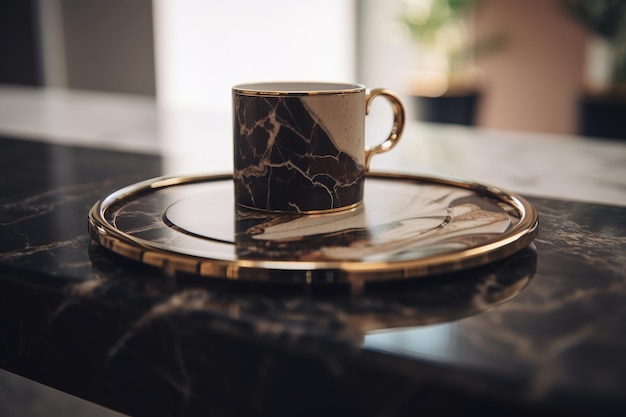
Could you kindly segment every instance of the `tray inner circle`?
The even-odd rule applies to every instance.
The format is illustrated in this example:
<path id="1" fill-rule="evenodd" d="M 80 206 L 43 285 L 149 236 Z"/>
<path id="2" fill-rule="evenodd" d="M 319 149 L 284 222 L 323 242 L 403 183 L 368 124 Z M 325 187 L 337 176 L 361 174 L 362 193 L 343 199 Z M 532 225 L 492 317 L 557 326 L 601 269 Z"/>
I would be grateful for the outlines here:
<path id="1" fill-rule="evenodd" d="M 361 231 L 364 239 L 375 240 L 381 238 L 381 226 L 387 225 L 395 230 L 406 229 L 419 233 L 441 227 L 450 220 L 450 214 L 446 206 L 429 198 L 429 193 L 417 193 L 419 185 L 403 183 L 386 184 L 371 180 L 368 189 L 371 195 L 362 206 L 352 210 L 316 215 L 276 214 L 235 207 L 231 187 L 213 187 L 197 194 L 184 197 L 170 205 L 164 213 L 164 222 L 179 231 L 193 236 L 232 244 L 236 243 L 235 234 L 247 234 L 260 241 L 291 240 L 323 235 L 333 235 L 348 231 Z M 256 224 L 252 227 L 246 226 L 253 222 L 249 219 L 263 219 L 263 227 Z M 220 206 L 216 207 L 216 202 L 220 202 Z"/>
<path id="2" fill-rule="evenodd" d="M 163 215 L 163 222 L 177 231 L 192 237 L 235 246 L 235 254 L 239 259 L 305 260 L 316 259 L 361 261 L 400 260 L 406 256 L 424 256 L 452 249 L 449 245 L 437 238 L 440 230 L 448 227 L 455 216 L 466 216 L 464 197 L 472 195 L 464 190 L 454 190 L 436 185 L 424 185 L 408 182 L 393 182 L 369 179 L 366 183 L 366 197 L 363 205 L 353 210 L 317 215 L 277 214 L 238 208 L 234 205 L 232 187 L 225 184 L 216 184 L 180 198 L 168 206 Z M 510 225 L 498 207 L 493 207 L 501 214 L 495 223 L 488 222 L 492 232 L 502 232 Z M 455 208 L 452 201 L 459 201 L 459 207 Z M 419 242 L 431 242 L 425 246 Z M 429 237 L 434 237 L 435 246 Z M 459 244 L 453 240 L 452 245 Z"/>

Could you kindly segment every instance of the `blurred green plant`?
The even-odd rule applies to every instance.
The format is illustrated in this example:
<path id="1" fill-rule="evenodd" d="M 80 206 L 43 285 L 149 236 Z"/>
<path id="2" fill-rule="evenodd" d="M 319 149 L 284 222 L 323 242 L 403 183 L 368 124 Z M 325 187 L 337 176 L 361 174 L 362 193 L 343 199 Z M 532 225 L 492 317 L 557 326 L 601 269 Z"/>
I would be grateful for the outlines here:
<path id="1" fill-rule="evenodd" d="M 409 32 L 413 41 L 421 51 L 438 56 L 441 69 L 451 76 L 466 70 L 472 65 L 476 59 L 495 52 L 505 46 L 506 38 L 502 32 L 493 33 L 481 39 L 473 39 L 468 30 L 468 17 L 483 0 L 404 0 L 402 6 L 402 10 L 400 14 L 400 22 Z"/>
<path id="2" fill-rule="evenodd" d="M 589 30 L 596 35 L 606 40 L 610 49 L 611 55 L 611 78 L 610 82 L 614 85 L 622 84 L 626 84 L 626 0 L 560 0 L 568 14 L 581 23 Z"/>

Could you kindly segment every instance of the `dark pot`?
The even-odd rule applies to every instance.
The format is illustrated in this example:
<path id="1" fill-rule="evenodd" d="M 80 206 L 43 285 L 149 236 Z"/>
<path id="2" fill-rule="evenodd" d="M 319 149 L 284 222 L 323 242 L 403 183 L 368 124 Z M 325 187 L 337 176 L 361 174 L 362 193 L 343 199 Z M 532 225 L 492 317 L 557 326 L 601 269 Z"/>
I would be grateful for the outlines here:
<path id="1" fill-rule="evenodd" d="M 581 98 L 579 102 L 579 134 L 586 136 L 608 138 L 626 139 L 626 96 L 621 96 L 607 94 L 605 95 L 586 95 Z"/>
<path id="2" fill-rule="evenodd" d="M 480 98 L 480 93 L 457 94 L 456 95 L 448 94 L 436 97 L 418 96 L 413 96 L 413 100 L 415 107 L 415 115 L 417 120 L 429 122 L 465 125 L 471 126 L 475 124 L 476 114 Z"/>

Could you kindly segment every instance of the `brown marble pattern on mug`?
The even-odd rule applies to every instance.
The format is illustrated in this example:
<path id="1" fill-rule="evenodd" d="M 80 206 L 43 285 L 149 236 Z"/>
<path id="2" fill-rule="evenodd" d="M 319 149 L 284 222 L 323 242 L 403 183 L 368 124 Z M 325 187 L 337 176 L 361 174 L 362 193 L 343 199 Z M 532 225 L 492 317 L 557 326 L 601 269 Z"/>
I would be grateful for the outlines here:
<path id="1" fill-rule="evenodd" d="M 234 95 L 234 164 L 235 196 L 238 203 L 248 207 L 297 212 L 323 210 L 350 206 L 362 201 L 364 167 L 358 156 L 339 149 L 334 140 L 314 116 L 299 97 L 255 97 Z"/>

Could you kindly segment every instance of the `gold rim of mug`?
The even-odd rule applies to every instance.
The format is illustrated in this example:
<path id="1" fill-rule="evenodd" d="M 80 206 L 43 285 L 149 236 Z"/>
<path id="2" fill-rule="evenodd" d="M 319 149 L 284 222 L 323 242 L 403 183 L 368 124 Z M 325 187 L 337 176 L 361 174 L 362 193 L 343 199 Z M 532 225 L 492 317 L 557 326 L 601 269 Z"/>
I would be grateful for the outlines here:
<path id="1" fill-rule="evenodd" d="M 313 215 L 317 215 L 328 214 L 352 210 L 357 208 L 362 205 L 362 201 L 358 202 L 350 205 L 339 207 L 327 209 L 309 210 L 282 210 L 259 208 L 250 206 L 240 203 L 236 203 L 238 207 L 243 208 L 249 210 L 276 214 Z"/>
<path id="2" fill-rule="evenodd" d="M 285 82 L 263 82 L 239 84 L 232 87 L 232 91 L 236 94 L 251 96 L 299 96 L 322 95 L 352 94 L 365 92 L 366 88 L 364 85 L 352 83 L 320 82 L 296 81 L 289 81 Z M 295 88 L 300 86 L 302 88 Z"/>

